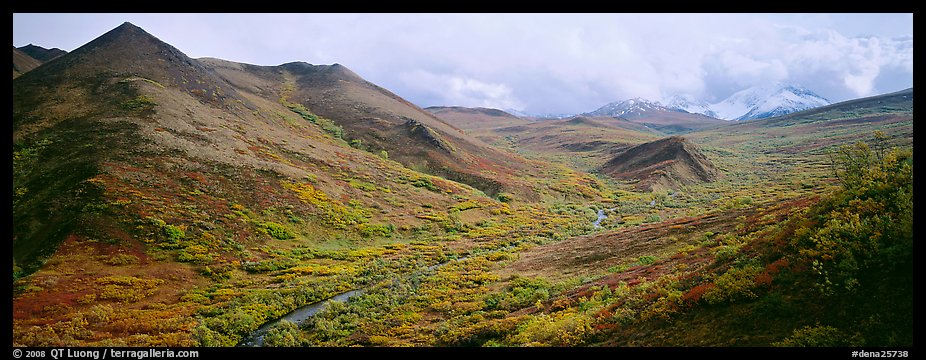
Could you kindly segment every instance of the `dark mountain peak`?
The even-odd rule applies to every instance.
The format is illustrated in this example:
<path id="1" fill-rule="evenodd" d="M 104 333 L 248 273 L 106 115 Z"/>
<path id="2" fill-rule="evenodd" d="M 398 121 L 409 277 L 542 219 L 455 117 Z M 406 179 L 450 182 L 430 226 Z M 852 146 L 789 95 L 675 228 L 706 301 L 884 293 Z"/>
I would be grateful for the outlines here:
<path id="1" fill-rule="evenodd" d="M 124 23 L 117 27 L 112 30 L 114 31 L 118 30 L 121 31 L 132 31 L 146 33 L 143 29 L 129 22 L 124 22 Z"/>
<path id="2" fill-rule="evenodd" d="M 149 78 L 157 81 L 168 80 L 166 74 L 155 74 L 166 67 L 191 66 L 201 65 L 172 46 L 162 41 L 133 24 L 126 22 L 67 54 L 50 66 L 43 67 L 43 71 L 47 73 L 65 72 L 70 76 L 91 76 L 101 72 L 132 74 Z"/>
<path id="3" fill-rule="evenodd" d="M 50 61 L 67 53 L 66 51 L 56 48 L 47 49 L 43 47 L 31 44 L 18 48 L 18 50 L 43 63 Z"/>
<path id="4" fill-rule="evenodd" d="M 110 77 L 120 80 L 132 78 L 144 78 L 155 82 L 165 87 L 179 88 L 195 95 L 205 102 L 222 105 L 229 98 L 242 100 L 234 88 L 198 61 L 191 58 L 176 48 L 166 43 L 139 27 L 126 22 L 67 54 L 17 78 L 19 91 L 29 91 L 28 88 L 36 87 L 36 91 L 43 92 L 42 88 L 64 84 L 74 84 L 78 82 L 96 81 L 102 77 Z"/>

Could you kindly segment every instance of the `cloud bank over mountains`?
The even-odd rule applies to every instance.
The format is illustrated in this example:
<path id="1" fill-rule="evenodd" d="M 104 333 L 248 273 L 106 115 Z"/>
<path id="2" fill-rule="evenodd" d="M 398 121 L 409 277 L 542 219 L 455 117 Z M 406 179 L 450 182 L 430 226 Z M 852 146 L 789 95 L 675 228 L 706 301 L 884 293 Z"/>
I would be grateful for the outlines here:
<path id="1" fill-rule="evenodd" d="M 194 57 L 208 56 L 262 65 L 276 65 L 292 61 L 305 61 L 315 64 L 339 63 L 421 106 L 442 105 L 478 106 L 520 110 L 531 113 L 581 113 L 613 101 L 637 97 L 665 100 L 681 93 L 711 104 L 749 87 L 775 83 L 801 84 L 833 102 L 894 91 L 912 86 L 913 57 L 912 14 L 93 14 L 14 14 L 14 46 L 22 46 L 28 43 L 71 50 L 106 29 L 128 20 L 151 31 Z"/>

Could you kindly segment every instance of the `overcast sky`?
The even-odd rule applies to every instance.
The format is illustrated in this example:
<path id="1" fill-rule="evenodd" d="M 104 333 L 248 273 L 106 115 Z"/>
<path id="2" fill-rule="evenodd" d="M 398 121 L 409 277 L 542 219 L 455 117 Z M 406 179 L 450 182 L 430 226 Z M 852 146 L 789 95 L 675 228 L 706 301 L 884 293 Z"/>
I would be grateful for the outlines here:
<path id="1" fill-rule="evenodd" d="M 688 94 L 709 102 L 719 101 L 734 92 L 750 86 L 779 82 L 802 85 L 834 102 L 905 89 L 913 84 L 913 14 L 13 14 L 13 45 L 19 47 L 30 43 L 48 48 L 55 47 L 71 51 L 128 20 L 194 58 L 209 57 L 261 65 L 275 65 L 295 61 L 322 64 L 339 63 L 420 106 L 445 105 L 479 106 L 518 110 L 533 113 L 578 113 L 591 111 L 609 102 L 637 97 L 659 100 L 674 94 Z"/>

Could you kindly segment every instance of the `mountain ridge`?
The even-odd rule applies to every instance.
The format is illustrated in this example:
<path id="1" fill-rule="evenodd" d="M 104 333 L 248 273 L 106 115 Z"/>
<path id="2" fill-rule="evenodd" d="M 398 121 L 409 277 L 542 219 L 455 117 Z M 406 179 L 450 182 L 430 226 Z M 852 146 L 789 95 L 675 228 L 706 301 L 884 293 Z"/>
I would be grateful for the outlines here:
<path id="1" fill-rule="evenodd" d="M 657 112 L 668 113 L 675 112 L 680 113 L 701 115 L 709 118 L 727 120 L 748 120 L 778 116 L 830 104 L 828 100 L 801 86 L 774 83 L 769 85 L 758 85 L 741 90 L 716 103 L 708 103 L 686 94 L 676 94 L 661 101 L 648 100 L 640 97 L 609 103 L 585 115 L 623 117 L 629 120 L 651 117 Z"/>

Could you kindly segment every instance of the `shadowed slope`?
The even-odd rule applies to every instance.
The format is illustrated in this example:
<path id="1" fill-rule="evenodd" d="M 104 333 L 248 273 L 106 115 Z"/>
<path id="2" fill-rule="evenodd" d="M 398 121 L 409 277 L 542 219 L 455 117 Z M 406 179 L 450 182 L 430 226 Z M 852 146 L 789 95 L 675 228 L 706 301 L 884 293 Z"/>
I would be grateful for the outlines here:
<path id="1" fill-rule="evenodd" d="M 689 141 L 681 137 L 675 136 L 641 144 L 630 148 L 616 156 L 601 167 L 602 172 L 615 178 L 627 180 L 638 180 L 637 188 L 651 190 L 658 187 L 665 188 L 670 188 L 715 180 L 720 174 L 709 160 Z"/>

